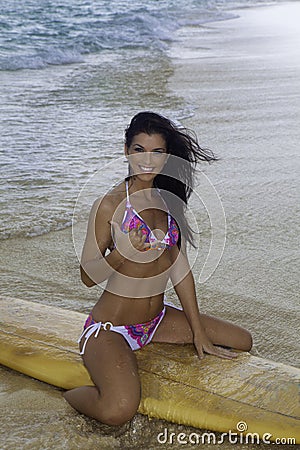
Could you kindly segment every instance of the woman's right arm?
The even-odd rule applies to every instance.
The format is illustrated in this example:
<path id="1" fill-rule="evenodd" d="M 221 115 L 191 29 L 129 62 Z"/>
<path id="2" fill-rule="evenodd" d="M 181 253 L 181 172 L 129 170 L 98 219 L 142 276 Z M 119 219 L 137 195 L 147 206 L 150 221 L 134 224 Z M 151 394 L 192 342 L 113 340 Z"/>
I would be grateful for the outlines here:
<path id="1" fill-rule="evenodd" d="M 80 270 L 81 272 L 81 280 L 87 287 L 91 287 L 109 278 L 113 272 L 119 268 L 125 261 L 125 257 L 120 254 L 116 248 L 112 250 L 106 257 L 105 253 L 112 243 L 111 230 L 110 222 L 112 218 L 113 210 L 112 203 L 106 198 L 95 200 L 90 213 L 86 237 L 82 253 Z"/>
<path id="2" fill-rule="evenodd" d="M 88 288 L 98 284 L 107 279 L 127 260 L 133 258 L 137 253 L 150 247 L 149 243 L 145 243 L 146 236 L 139 230 L 133 229 L 128 233 L 122 233 L 119 224 L 111 220 L 115 210 L 115 206 L 109 197 L 105 197 L 96 201 L 92 207 L 89 219 L 87 233 L 82 253 L 80 271 L 81 269 L 81 278 L 83 282 Z M 109 254 L 105 255 L 107 249 L 114 245 L 115 246 Z M 112 229 L 114 236 L 114 243 L 111 234 Z"/>

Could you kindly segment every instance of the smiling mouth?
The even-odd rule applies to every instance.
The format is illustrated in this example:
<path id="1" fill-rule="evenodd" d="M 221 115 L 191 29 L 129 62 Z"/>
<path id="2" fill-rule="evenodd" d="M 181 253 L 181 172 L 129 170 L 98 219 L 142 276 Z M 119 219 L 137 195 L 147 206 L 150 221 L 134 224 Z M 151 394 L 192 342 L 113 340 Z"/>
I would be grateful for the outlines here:
<path id="1" fill-rule="evenodd" d="M 139 167 L 141 170 L 141 172 L 146 173 L 150 173 L 154 171 L 154 167 L 139 165 Z"/>

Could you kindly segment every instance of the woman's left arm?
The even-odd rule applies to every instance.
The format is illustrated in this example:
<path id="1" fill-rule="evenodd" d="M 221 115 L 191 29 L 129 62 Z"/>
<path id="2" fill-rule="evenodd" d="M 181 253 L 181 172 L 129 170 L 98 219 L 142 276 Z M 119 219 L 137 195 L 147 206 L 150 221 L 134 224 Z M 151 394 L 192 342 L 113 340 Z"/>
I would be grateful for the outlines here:
<path id="1" fill-rule="evenodd" d="M 185 314 L 192 330 L 194 344 L 200 359 L 204 357 L 204 352 L 224 358 L 229 359 L 235 358 L 236 354 L 221 347 L 215 346 L 208 337 L 202 324 L 196 296 L 196 292 L 194 278 L 190 268 L 186 254 L 181 250 L 177 249 L 177 256 L 173 263 L 171 271 L 171 279 L 175 290 L 182 305 Z"/>

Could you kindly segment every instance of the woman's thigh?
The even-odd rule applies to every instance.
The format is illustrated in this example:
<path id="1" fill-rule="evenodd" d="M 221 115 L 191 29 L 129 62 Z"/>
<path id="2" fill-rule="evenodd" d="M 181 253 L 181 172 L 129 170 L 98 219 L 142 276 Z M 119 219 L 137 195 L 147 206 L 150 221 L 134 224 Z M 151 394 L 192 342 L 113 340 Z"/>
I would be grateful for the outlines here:
<path id="1" fill-rule="evenodd" d="M 130 348 L 125 340 L 121 335 L 111 331 L 101 330 L 97 337 L 91 336 L 88 340 L 83 358 L 84 363 L 90 374 L 92 380 L 97 387 L 99 391 L 101 398 L 109 403 L 113 402 L 118 406 L 123 407 L 127 406 L 132 409 L 137 409 L 140 401 L 140 382 L 137 363 L 134 353 Z"/>
<path id="2" fill-rule="evenodd" d="M 250 350 L 252 343 L 252 339 L 250 333 L 245 329 L 239 326 L 224 320 L 220 319 L 204 314 L 200 314 L 200 319 L 205 330 L 209 338 L 214 345 L 220 345 L 242 350 Z M 158 328 L 151 342 L 180 343 L 193 343 L 193 334 L 185 314 L 183 311 L 167 306 L 165 316 Z"/>

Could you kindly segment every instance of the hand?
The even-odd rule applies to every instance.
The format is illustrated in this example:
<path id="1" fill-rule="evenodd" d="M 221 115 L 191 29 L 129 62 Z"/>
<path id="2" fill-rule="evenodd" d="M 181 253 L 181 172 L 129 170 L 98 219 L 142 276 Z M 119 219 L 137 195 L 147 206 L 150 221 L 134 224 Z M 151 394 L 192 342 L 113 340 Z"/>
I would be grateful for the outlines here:
<path id="1" fill-rule="evenodd" d="M 198 354 L 199 359 L 203 359 L 204 355 L 204 352 L 213 355 L 217 356 L 224 359 L 233 359 L 237 357 L 239 355 L 235 352 L 232 352 L 232 351 L 215 345 L 211 342 L 205 333 L 202 333 L 200 336 L 194 337 L 194 344 Z"/>
<path id="2" fill-rule="evenodd" d="M 144 251 L 150 248 L 150 243 L 145 243 L 146 235 L 141 232 L 143 231 L 134 228 L 128 233 L 124 233 L 121 229 L 118 223 L 110 221 L 112 231 L 112 235 L 117 251 L 123 256 L 127 259 L 133 258 L 137 253 L 137 251 Z"/>
<path id="3" fill-rule="evenodd" d="M 157 241 L 151 242 L 150 247 L 152 250 L 163 251 L 167 246 L 168 245 L 158 240 L 155 240 Z"/>

